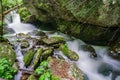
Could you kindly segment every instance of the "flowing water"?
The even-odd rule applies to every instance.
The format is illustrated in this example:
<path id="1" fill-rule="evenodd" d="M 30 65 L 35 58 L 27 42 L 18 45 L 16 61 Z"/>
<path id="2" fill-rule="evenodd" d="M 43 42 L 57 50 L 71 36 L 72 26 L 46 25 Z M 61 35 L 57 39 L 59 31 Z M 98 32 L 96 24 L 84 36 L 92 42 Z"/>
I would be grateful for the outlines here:
<path id="1" fill-rule="evenodd" d="M 46 33 L 49 37 L 56 36 L 61 36 L 65 38 L 69 49 L 71 49 L 71 50 L 76 52 L 79 56 L 79 60 L 74 62 L 75 63 L 76 63 L 79 68 L 83 71 L 86 76 L 86 80 L 120 80 L 120 62 L 115 60 L 111 58 L 107 55 L 107 51 L 108 47 L 98 46 L 93 46 L 93 47 L 95 50 L 97 54 L 97 58 L 90 57 L 90 52 L 83 51 L 80 47 L 81 45 L 85 45 L 87 44 L 82 41 L 78 39 L 74 39 L 69 36 L 66 35 L 61 33 L 57 32 L 53 34 L 50 34 L 46 32 Z M 10 34 L 8 38 L 11 42 L 17 39 L 17 35 L 16 37 L 15 34 L 21 33 L 25 33 L 32 32 L 34 30 L 36 30 L 35 26 L 31 25 L 32 24 L 21 23 L 19 14 L 18 14 L 14 12 L 10 14 L 13 14 L 9 16 L 11 16 L 12 17 L 12 21 L 6 20 L 8 19 L 4 20 L 8 23 L 8 28 L 12 28 L 15 32 L 14 35 L 11 35 Z M 29 69 L 31 68 L 26 68 L 24 65 L 23 58 L 24 54 L 23 56 L 22 51 L 20 47 L 20 44 L 18 44 L 14 43 L 16 55 L 17 55 L 17 59 L 19 63 L 19 68 L 24 69 Z M 16 76 L 15 75 L 15 80 L 20 80 L 21 75 L 22 77 L 22 73 L 20 70 Z M 55 54 L 59 54 L 63 56 L 67 61 L 71 61 L 68 58 L 63 55 L 61 51 L 57 51 L 53 53 Z M 33 46 L 34 41 L 29 41 L 31 46 L 29 48 Z"/>

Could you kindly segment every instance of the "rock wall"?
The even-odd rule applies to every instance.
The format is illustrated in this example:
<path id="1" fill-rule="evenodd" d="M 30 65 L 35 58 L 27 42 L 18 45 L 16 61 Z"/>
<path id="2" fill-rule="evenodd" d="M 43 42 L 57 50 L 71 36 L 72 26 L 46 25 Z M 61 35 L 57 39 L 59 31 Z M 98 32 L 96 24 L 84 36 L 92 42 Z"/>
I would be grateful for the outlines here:
<path id="1" fill-rule="evenodd" d="M 114 34 L 116 31 L 120 23 L 120 9 L 119 4 L 120 6 L 120 1 L 118 0 L 24 0 L 24 3 L 25 5 L 31 13 L 33 15 L 35 15 L 38 20 L 42 22 L 49 23 L 53 24 L 57 30 L 61 30 L 60 31 L 71 35 L 81 39 L 87 42 L 95 44 L 106 44 L 112 41 L 114 41 L 120 36 L 115 36 L 114 39 L 112 39 L 115 34 Z M 119 30 L 118 32 L 120 32 Z"/>

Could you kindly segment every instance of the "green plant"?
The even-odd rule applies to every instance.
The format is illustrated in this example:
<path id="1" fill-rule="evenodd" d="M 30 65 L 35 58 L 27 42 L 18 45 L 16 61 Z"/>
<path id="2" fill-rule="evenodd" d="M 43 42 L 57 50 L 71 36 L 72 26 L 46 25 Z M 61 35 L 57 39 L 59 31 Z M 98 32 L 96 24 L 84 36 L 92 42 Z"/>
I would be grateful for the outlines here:
<path id="1" fill-rule="evenodd" d="M 40 67 L 39 67 L 35 70 L 35 74 L 36 73 L 40 75 L 39 80 L 59 80 L 59 77 L 52 75 L 52 74 L 49 68 L 48 67 L 48 62 L 46 61 L 44 61 L 40 63 Z"/>
<path id="2" fill-rule="evenodd" d="M 28 10 L 26 9 L 28 8 L 22 7 L 19 9 L 18 10 L 18 14 L 19 12 L 20 16 L 23 21 L 29 16 L 30 16 L 30 14 Z"/>
<path id="3" fill-rule="evenodd" d="M 23 3 L 23 1 L 21 0 L 2 0 L 3 11 L 7 10 L 13 7 L 18 5 L 19 4 Z"/>
<path id="4" fill-rule="evenodd" d="M 11 67 L 13 66 L 9 64 L 11 63 L 4 58 L 0 58 L 0 78 L 7 79 L 13 79 L 14 75 L 16 72 L 16 70 Z"/>
<path id="5" fill-rule="evenodd" d="M 35 71 L 36 73 L 40 75 L 44 73 L 47 69 L 48 65 L 48 62 L 46 61 L 44 61 L 40 63 L 40 67 L 38 67 Z"/>

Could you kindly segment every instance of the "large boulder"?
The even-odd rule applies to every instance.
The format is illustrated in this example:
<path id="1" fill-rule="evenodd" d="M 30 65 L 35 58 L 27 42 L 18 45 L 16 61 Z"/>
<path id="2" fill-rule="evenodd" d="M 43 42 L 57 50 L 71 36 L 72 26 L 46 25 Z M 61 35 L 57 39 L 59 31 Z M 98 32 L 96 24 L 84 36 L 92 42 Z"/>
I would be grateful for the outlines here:
<path id="1" fill-rule="evenodd" d="M 44 21 L 46 20 L 51 21 L 51 18 L 54 17 L 63 19 L 69 21 L 76 21 L 80 22 L 93 24 L 103 26 L 110 26 L 119 25 L 120 21 L 119 17 L 120 15 L 120 6 L 119 8 L 120 1 L 118 0 L 90 0 L 92 1 L 84 0 L 86 1 L 82 0 L 33 0 L 27 1 L 29 0 L 24 0 L 25 6 L 28 8 L 31 13 L 32 14 L 36 15 L 36 16 L 39 20 Z"/>
<path id="2" fill-rule="evenodd" d="M 120 5 L 120 1 L 118 0 L 90 0 L 92 1 L 86 0 L 28 0 L 24 0 L 24 3 L 27 8 L 28 8 L 32 15 L 35 15 L 38 20 L 42 22 L 49 23 L 53 24 L 57 30 L 61 30 L 60 31 L 76 37 L 81 39 L 89 43 L 103 45 L 107 44 L 114 35 L 114 33 L 118 27 L 120 23 L 120 17 L 119 19 L 120 13 L 120 7 L 117 5 Z M 112 40 L 114 41 L 118 36 L 115 36 Z"/>
<path id="3" fill-rule="evenodd" d="M 0 58 L 6 58 L 12 65 L 15 61 L 16 57 L 15 51 L 13 50 L 11 45 L 6 42 L 0 42 Z"/>
<path id="4" fill-rule="evenodd" d="M 59 80 L 84 80 L 84 75 L 82 71 L 73 63 L 70 63 L 63 60 L 51 59 L 49 62 L 49 67 L 53 75 L 57 76 L 61 79 Z"/>

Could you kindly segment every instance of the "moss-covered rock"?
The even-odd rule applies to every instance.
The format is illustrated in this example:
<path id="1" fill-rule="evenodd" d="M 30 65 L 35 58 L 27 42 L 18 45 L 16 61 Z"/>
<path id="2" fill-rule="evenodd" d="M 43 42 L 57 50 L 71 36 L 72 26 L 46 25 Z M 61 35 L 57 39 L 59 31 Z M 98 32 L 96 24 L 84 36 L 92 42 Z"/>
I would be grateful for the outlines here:
<path id="1" fill-rule="evenodd" d="M 92 57 L 97 57 L 97 55 L 94 48 L 92 46 L 88 45 L 82 45 L 81 44 L 80 49 L 84 51 L 90 52 Z"/>
<path id="2" fill-rule="evenodd" d="M 22 38 L 30 38 L 30 35 L 29 34 L 19 33 L 18 35 L 17 33 L 17 37 Z"/>
<path id="3" fill-rule="evenodd" d="M 21 40 L 21 48 L 28 48 L 30 44 L 29 43 L 27 40 L 23 40 L 22 42 Z"/>
<path id="4" fill-rule="evenodd" d="M 17 71 L 15 72 L 18 72 L 19 68 L 17 61 L 16 63 L 15 61 L 12 67 Z"/>
<path id="5" fill-rule="evenodd" d="M 45 44 L 50 46 L 61 43 L 65 43 L 65 41 L 63 37 L 50 37 L 52 38 L 47 38 L 43 39 L 43 41 Z"/>
<path id="6" fill-rule="evenodd" d="M 34 75 L 30 75 L 27 80 L 37 80 L 37 79 Z"/>
<path id="7" fill-rule="evenodd" d="M 114 34 L 115 30 L 117 30 L 117 28 L 115 29 L 109 28 L 110 29 L 106 28 L 101 28 L 103 27 L 87 24 L 83 24 L 76 22 L 70 21 L 72 22 L 63 20 L 58 20 L 57 23 L 57 30 L 58 30 L 69 35 L 71 35 L 77 38 L 79 38 L 85 42 L 92 44 L 99 45 L 105 45 L 109 43 L 111 38 L 112 38 L 113 34 Z M 116 40 L 117 37 L 119 37 L 117 34 L 112 41 Z"/>
<path id="8" fill-rule="evenodd" d="M 6 58 L 12 65 L 15 61 L 16 57 L 15 51 L 13 50 L 11 45 L 10 45 L 6 42 L 0 42 L 0 58 Z"/>
<path id="9" fill-rule="evenodd" d="M 35 69 L 39 64 L 38 65 L 40 58 L 41 54 L 43 53 L 43 49 L 41 48 L 39 48 L 36 53 L 35 56 L 33 63 L 33 68 Z"/>
<path id="10" fill-rule="evenodd" d="M 27 16 L 26 19 L 25 17 L 23 22 L 26 23 L 33 23 L 37 20 L 36 19 L 35 15 L 31 15 Z"/>
<path id="11" fill-rule="evenodd" d="M 73 51 L 69 50 L 66 44 L 63 45 L 63 43 L 60 47 L 60 49 L 63 53 L 65 55 L 71 60 L 77 61 L 79 58 L 78 54 Z"/>
<path id="12" fill-rule="evenodd" d="M 120 39 L 117 40 L 119 40 L 118 43 L 114 44 L 110 47 L 108 51 L 108 55 L 117 60 L 120 60 Z M 117 41 L 116 40 L 116 42 L 117 42 Z"/>
<path id="13" fill-rule="evenodd" d="M 53 55 L 53 50 L 54 52 L 53 48 L 47 48 L 49 49 L 45 49 L 43 53 L 41 55 L 41 60 L 47 60 L 48 57 Z"/>
<path id="14" fill-rule="evenodd" d="M 30 35 L 41 36 L 41 37 L 46 36 L 46 35 L 47 34 L 42 31 L 34 30 L 33 32 L 29 32 Z"/>
<path id="15" fill-rule="evenodd" d="M 34 56 L 34 51 L 32 50 L 31 50 L 27 51 L 27 53 L 25 55 L 23 60 L 26 67 L 29 66 Z"/>

